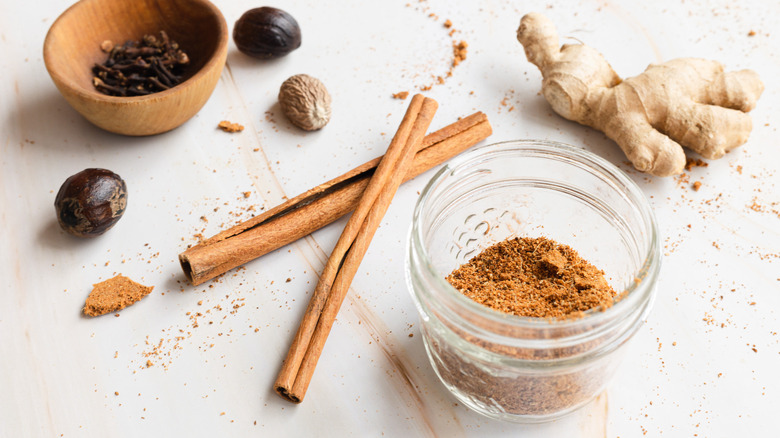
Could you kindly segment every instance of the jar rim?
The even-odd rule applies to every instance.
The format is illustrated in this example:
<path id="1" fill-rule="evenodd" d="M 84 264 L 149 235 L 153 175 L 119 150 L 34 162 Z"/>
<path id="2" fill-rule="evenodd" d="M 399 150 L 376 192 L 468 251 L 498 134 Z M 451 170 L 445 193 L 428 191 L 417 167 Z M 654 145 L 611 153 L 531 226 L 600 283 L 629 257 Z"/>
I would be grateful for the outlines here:
<path id="1" fill-rule="evenodd" d="M 445 164 L 428 182 L 421 193 L 415 206 L 410 233 L 412 250 L 420 257 L 422 268 L 436 285 L 443 289 L 446 296 L 476 315 L 496 323 L 531 328 L 576 328 L 583 325 L 598 324 L 630 311 L 640 304 L 651 300 L 654 283 L 660 269 L 661 258 L 658 227 L 654 213 L 642 191 L 622 170 L 603 158 L 589 151 L 564 143 L 546 140 L 520 139 L 493 143 L 476 147 Z M 513 146 L 528 152 L 535 152 L 576 161 L 578 165 L 586 166 L 590 172 L 597 173 L 602 178 L 611 178 L 614 187 L 622 192 L 639 211 L 646 232 L 648 243 L 641 266 L 636 271 L 634 281 L 614 299 L 612 305 L 606 309 L 590 309 L 577 318 L 527 317 L 497 311 L 474 301 L 461 293 L 434 269 L 428 250 L 423 243 L 423 231 L 420 225 L 422 214 L 428 206 L 435 187 L 457 170 L 478 161 L 484 161 L 485 157 L 492 153 L 504 152 L 505 148 Z"/>

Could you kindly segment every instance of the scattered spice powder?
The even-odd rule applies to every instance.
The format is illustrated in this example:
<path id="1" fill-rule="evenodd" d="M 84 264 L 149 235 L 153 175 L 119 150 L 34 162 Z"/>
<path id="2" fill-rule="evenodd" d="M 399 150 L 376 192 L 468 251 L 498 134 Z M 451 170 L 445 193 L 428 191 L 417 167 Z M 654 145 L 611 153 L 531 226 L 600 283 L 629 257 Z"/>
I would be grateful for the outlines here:
<path id="1" fill-rule="evenodd" d="M 581 258 L 575 250 L 543 237 L 535 238 L 524 237 L 506 240 L 488 248 L 450 274 L 446 279 L 459 291 L 473 300 L 500 312 L 529 317 L 539 317 L 568 318 L 581 315 L 585 311 L 596 308 L 604 309 L 611 306 L 616 295 L 605 279 L 603 272 Z"/>
<path id="2" fill-rule="evenodd" d="M 224 120 L 218 123 L 218 128 L 226 132 L 231 133 L 240 132 L 244 130 L 244 126 L 240 124 L 227 121 Z"/>
<path id="3" fill-rule="evenodd" d="M 430 75 L 435 82 L 416 85 L 420 91 L 428 91 L 435 85 L 440 85 L 445 83 L 446 78 L 452 77 L 454 68 L 466 59 L 467 48 L 468 44 L 464 41 L 456 41 L 455 34 L 461 32 L 454 27 L 453 22 L 449 19 L 445 19 L 442 25 L 451 41 L 453 49 L 453 57 L 449 69 L 443 74 L 436 74 Z M 411 7 L 425 13 L 427 17 L 435 21 L 439 21 L 439 16 L 430 11 L 430 7 L 424 4 L 427 2 L 420 1 L 416 3 L 407 3 L 406 6 Z"/>
<path id="4" fill-rule="evenodd" d="M 87 298 L 85 304 L 83 311 L 86 316 L 98 316 L 120 310 L 135 303 L 146 296 L 153 290 L 153 286 L 145 286 L 137 283 L 125 276 L 120 274 L 108 280 L 93 285 L 93 289 Z"/>

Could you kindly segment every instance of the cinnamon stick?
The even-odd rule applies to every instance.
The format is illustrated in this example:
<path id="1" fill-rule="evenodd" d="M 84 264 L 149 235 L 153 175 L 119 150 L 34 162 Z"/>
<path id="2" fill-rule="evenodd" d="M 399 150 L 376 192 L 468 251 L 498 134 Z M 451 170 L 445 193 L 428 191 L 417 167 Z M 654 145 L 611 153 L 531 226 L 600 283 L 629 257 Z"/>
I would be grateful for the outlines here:
<path id="1" fill-rule="evenodd" d="M 413 125 L 419 114 L 424 98 L 420 95 L 415 95 L 412 99 L 405 115 L 386 153 L 381 160 L 363 193 L 355 210 L 346 225 L 323 270 L 298 330 L 289 350 L 274 387 L 279 394 L 290 399 L 294 398 L 290 393 L 321 312 L 345 255 L 351 246 L 380 191 L 389 179 L 392 170 L 408 140 Z"/>
<path id="2" fill-rule="evenodd" d="M 336 178 L 311 189 L 255 217 L 222 232 L 182 252 L 179 257 L 183 271 L 193 285 L 197 285 L 301 238 L 331 223 L 354 209 L 381 159 L 380 156 Z M 412 167 L 404 177 L 408 180 L 442 163 L 488 137 L 493 131 L 484 113 L 477 112 L 426 136 L 423 140 L 421 150 L 417 152 Z"/>
<path id="3" fill-rule="evenodd" d="M 416 152 L 438 106 L 435 101 L 418 94 L 413 97 L 408 110 L 386 154 L 382 159 L 364 192 L 353 214 L 350 218 L 326 265 L 274 386 L 277 393 L 287 400 L 298 403 L 303 400 L 324 345 L 337 314 L 372 238 L 394 195 L 411 166 Z"/>

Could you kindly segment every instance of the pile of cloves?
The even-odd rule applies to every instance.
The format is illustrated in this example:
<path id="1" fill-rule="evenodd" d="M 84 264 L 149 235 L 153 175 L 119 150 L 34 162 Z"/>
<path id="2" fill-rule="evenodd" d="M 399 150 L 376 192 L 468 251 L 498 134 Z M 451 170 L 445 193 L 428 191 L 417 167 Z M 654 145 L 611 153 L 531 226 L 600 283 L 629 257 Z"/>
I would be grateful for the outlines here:
<path id="1" fill-rule="evenodd" d="M 101 44 L 101 48 L 108 53 L 108 59 L 102 64 L 95 64 L 92 70 L 94 75 L 93 84 L 96 89 L 105 94 L 115 96 L 135 96 L 146 95 L 166 90 L 180 83 L 185 66 L 189 64 L 189 59 L 186 53 L 181 50 L 178 44 L 170 39 L 165 31 L 160 31 L 159 38 L 153 35 L 145 35 L 141 41 L 128 41 L 121 45 L 115 45 L 110 41 L 105 41 Z"/>

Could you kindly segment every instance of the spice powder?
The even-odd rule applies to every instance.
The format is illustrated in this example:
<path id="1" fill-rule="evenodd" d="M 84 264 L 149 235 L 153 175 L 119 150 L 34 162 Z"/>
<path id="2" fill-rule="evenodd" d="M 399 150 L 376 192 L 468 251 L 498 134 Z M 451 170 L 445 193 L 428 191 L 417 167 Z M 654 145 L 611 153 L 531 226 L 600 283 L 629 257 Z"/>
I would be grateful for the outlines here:
<path id="1" fill-rule="evenodd" d="M 488 248 L 448 276 L 446 280 L 462 293 L 477 302 L 498 311 L 520 316 L 566 318 L 581 316 L 584 311 L 596 308 L 604 309 L 611 306 L 616 294 L 606 281 L 603 272 L 581 258 L 577 252 L 568 246 L 559 244 L 543 237 L 535 238 L 524 237 L 506 240 Z"/>
<path id="2" fill-rule="evenodd" d="M 599 338 L 573 345 L 552 346 L 548 348 L 524 348 L 488 341 L 446 323 L 455 335 L 478 348 L 476 353 L 455 345 L 433 332 L 428 332 L 431 352 L 436 359 L 439 375 L 447 386 L 490 411 L 506 414 L 530 416 L 545 416 L 572 409 L 586 402 L 600 391 L 607 382 L 615 363 L 607 358 L 579 366 L 557 368 L 552 361 L 570 359 L 597 349 L 605 340 Z M 478 303 L 501 312 L 521 316 L 565 320 L 581 317 L 586 310 L 604 310 L 620 298 L 606 281 L 603 272 L 584 260 L 571 248 L 549 239 L 521 237 L 506 240 L 488 248 L 445 278 L 462 293 Z M 509 365 L 506 361 L 519 360 L 526 365 Z M 552 336 L 547 332 L 542 337 Z"/>
<path id="3" fill-rule="evenodd" d="M 120 274 L 112 278 L 93 285 L 93 289 L 87 298 L 85 304 L 83 311 L 86 316 L 98 316 L 123 309 L 133 304 L 146 296 L 153 290 L 153 286 L 144 286 Z"/>

